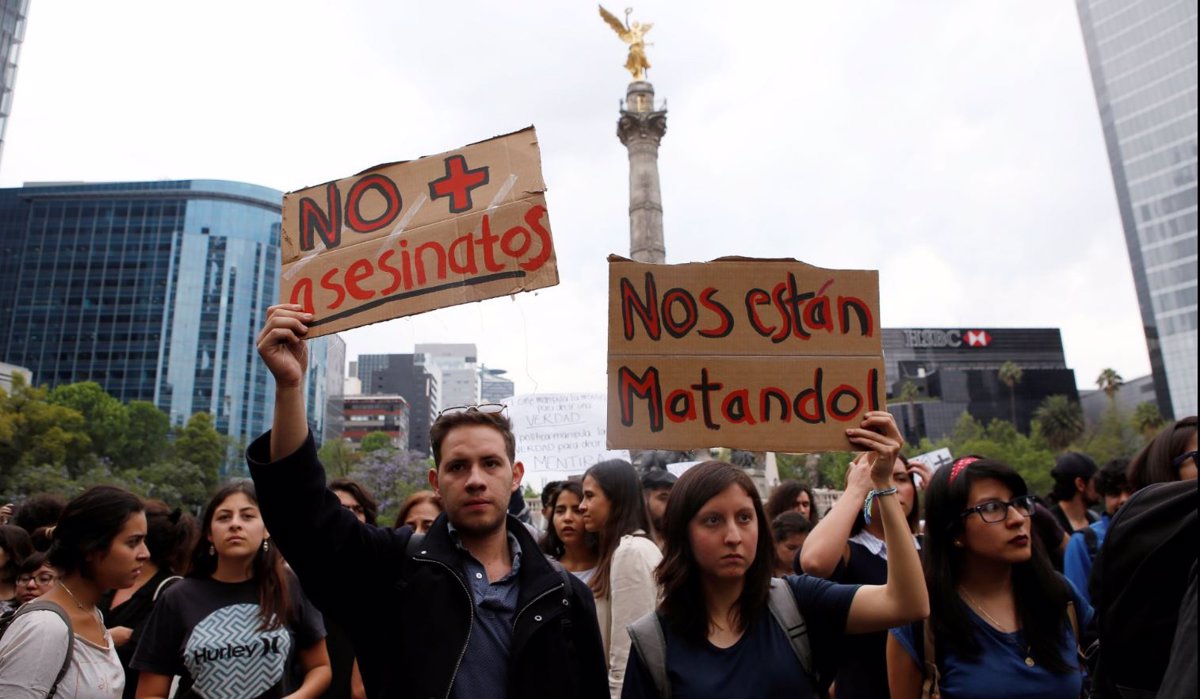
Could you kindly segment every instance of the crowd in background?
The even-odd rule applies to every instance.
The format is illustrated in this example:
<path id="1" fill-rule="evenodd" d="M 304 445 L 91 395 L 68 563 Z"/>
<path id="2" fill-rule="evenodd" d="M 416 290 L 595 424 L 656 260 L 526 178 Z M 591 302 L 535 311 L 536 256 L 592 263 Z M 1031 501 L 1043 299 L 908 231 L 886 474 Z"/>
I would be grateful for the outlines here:
<path id="1" fill-rule="evenodd" d="M 1195 692 L 1195 550 L 1175 553 L 1179 595 L 1165 601 L 1185 626 L 1191 598 L 1191 644 L 1179 639 L 1187 630 L 1140 628 L 1137 619 L 1103 621 L 1122 581 L 1098 573 L 1141 551 L 1109 550 L 1109 538 L 1141 491 L 1196 478 L 1196 417 L 1171 424 L 1134 457 L 1097 466 L 1086 454 L 1067 452 L 1048 465 L 1056 485 L 1043 501 L 1011 467 L 982 455 L 963 456 L 936 471 L 900 455 L 902 442 L 889 415 L 877 413 L 847 435 L 862 451 L 848 470 L 844 491 L 827 513 L 818 513 L 811 488 L 793 480 L 776 485 L 765 502 L 742 468 L 716 461 L 695 465 L 678 477 L 659 467 L 642 472 L 625 460 L 598 462 L 580 477 L 547 483 L 541 494 L 544 531 L 533 528 L 515 485 L 507 511 L 523 520 L 522 533 L 507 532 L 517 554 L 503 576 L 476 562 L 480 586 L 470 591 L 481 615 L 507 593 L 497 586 L 544 555 L 565 576 L 564 606 L 585 590 L 606 683 L 589 689 L 587 663 L 581 662 L 568 692 L 547 685 L 544 696 L 821 696 L 830 690 L 839 698 L 992 697 L 1077 697 L 1123 681 L 1105 631 L 1125 641 L 1153 636 L 1161 672 L 1147 680 L 1165 691 Z M 266 526 L 295 526 L 260 503 L 254 484 L 240 480 L 216 492 L 199 518 L 111 487 L 95 487 L 69 501 L 52 494 L 36 495 L 0 512 L 0 697 L 118 697 L 323 697 L 407 696 L 416 692 L 371 679 L 385 673 L 361 645 L 364 624 L 389 627 L 377 637 L 392 637 L 409 619 L 363 618 L 354 599 L 376 574 L 386 588 L 390 570 L 330 569 L 326 581 L 290 541 L 284 545 L 295 573 Z M 405 555 L 418 558 L 447 531 L 457 540 L 443 500 L 452 466 L 439 489 L 413 493 L 387 530 L 414 533 Z M 378 527 L 378 505 L 363 485 L 341 478 L 319 486 L 366 527 Z M 298 503 L 292 518 L 316 517 L 313 527 L 339 529 L 338 546 L 367 551 L 379 541 Z M 471 424 L 512 437 L 504 417 L 470 407 Z M 1089 645 L 1108 662 L 1109 677 L 1086 664 Z M 584 653 L 569 629 L 561 640 L 571 653 Z M 482 688 L 480 696 L 514 694 L 512 676 L 503 690 Z M 438 620 L 438 599 L 417 600 Z M 1194 481 L 1170 496 L 1195 498 Z M 804 622 L 788 629 L 781 620 L 795 612 Z M 439 631 L 419 628 L 437 644 Z"/>

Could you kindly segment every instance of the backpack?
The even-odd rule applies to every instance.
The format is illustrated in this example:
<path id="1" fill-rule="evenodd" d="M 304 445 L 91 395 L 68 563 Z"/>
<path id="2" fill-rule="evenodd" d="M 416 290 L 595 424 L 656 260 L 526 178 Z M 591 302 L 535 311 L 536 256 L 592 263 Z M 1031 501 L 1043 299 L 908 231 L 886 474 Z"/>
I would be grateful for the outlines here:
<path id="1" fill-rule="evenodd" d="M 67 614 L 59 605 L 46 601 L 35 599 L 30 601 L 0 618 L 0 639 L 6 633 L 16 619 L 29 612 L 43 610 L 52 612 L 58 615 L 66 625 L 68 632 L 68 641 L 67 652 L 62 665 L 51 687 L 46 699 L 52 699 L 56 694 L 58 686 L 70 665 L 73 656 L 74 646 L 74 638 L 73 627 Z"/>
<path id="2" fill-rule="evenodd" d="M 1200 493 L 1194 480 L 1149 485 L 1133 495 L 1114 516 L 1093 566 L 1089 589 L 1096 612 L 1098 639 L 1088 650 L 1095 698 L 1153 696 L 1163 680 L 1191 568 L 1197 560 L 1196 542 L 1200 537 L 1200 521 L 1196 512 L 1200 504 Z"/>
<path id="3" fill-rule="evenodd" d="M 826 696 L 826 692 L 813 667 L 813 657 L 806 626 L 791 589 L 785 580 L 773 577 L 770 585 L 768 605 L 771 615 L 788 637 L 791 645 L 804 671 L 812 680 L 819 696 Z M 627 627 L 633 645 L 651 677 L 661 699 L 671 699 L 671 690 L 666 667 L 666 642 L 661 620 L 656 612 L 651 612 Z"/>

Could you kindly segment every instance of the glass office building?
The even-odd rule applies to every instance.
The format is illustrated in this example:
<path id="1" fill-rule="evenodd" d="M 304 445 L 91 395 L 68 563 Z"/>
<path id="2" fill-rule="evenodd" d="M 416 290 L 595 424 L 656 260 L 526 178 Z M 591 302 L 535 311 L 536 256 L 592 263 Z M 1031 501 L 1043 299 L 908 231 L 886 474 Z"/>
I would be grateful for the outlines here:
<path id="1" fill-rule="evenodd" d="M 1076 0 L 1148 345 L 1157 401 L 1164 415 L 1185 416 L 1197 413 L 1197 4 L 1195 0 Z"/>
<path id="2" fill-rule="evenodd" d="M 219 431 L 241 442 L 268 430 L 273 410 L 272 377 L 257 356 L 255 339 L 268 307 L 277 299 L 282 192 L 244 183 L 199 180 L 89 184 L 47 184 L 0 190 L 0 361 L 30 368 L 36 384 L 53 385 L 94 380 L 120 401 L 151 400 L 180 425 L 196 412 L 210 412 Z M 318 439 L 340 430 L 340 420 L 325 418 L 331 390 L 339 394 L 346 348 L 339 338 L 332 336 L 309 343 L 315 372 L 309 387 L 309 416 Z"/>
<path id="3" fill-rule="evenodd" d="M 0 0 L 0 155 L 2 155 L 7 121 L 11 113 L 20 47 L 24 37 L 26 19 L 28 12 L 29 0 Z"/>

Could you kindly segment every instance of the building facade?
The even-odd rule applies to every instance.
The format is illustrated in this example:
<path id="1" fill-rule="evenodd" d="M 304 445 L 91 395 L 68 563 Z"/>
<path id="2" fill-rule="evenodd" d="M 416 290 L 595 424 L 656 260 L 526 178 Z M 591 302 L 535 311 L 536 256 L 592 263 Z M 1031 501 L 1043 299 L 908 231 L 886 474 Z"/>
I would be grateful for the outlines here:
<path id="1" fill-rule="evenodd" d="M 440 375 L 440 401 L 439 410 L 451 407 L 473 405 L 479 403 L 479 381 L 476 344 L 435 343 L 421 343 L 415 345 L 414 352 L 425 366 L 435 365 Z"/>
<path id="2" fill-rule="evenodd" d="M 481 365 L 479 372 L 480 390 L 479 402 L 483 404 L 488 403 L 499 403 L 515 395 L 515 385 L 513 381 L 504 377 L 506 370 L 489 368 Z"/>
<path id="3" fill-rule="evenodd" d="M 240 443 L 268 430 L 273 413 L 273 379 L 257 355 L 254 339 L 278 293 L 281 192 L 240 182 L 175 181 L 37 185 L 0 190 L 0 360 L 28 367 L 40 386 L 94 380 L 120 401 L 149 400 L 168 413 L 173 424 L 182 424 L 195 412 L 210 412 L 218 430 Z M 331 428 L 325 413 L 332 373 L 339 389 L 345 350 L 340 338 L 320 339 L 309 344 L 315 372 L 309 383 L 309 417 L 319 442 Z"/>
<path id="4" fill-rule="evenodd" d="M 1197 3 L 1193 0 L 1140 0 L 1120 3 L 1109 0 L 1076 0 L 1147 342 L 1157 401 L 1164 416 L 1196 415 L 1197 409 Z"/>
<path id="5" fill-rule="evenodd" d="M 393 446 L 406 450 L 409 445 L 409 418 L 408 403 L 402 395 L 349 395 L 343 397 L 342 410 L 344 425 L 342 437 L 356 446 L 361 444 L 363 438 L 374 432 L 383 432 L 391 438 Z"/>
<path id="6" fill-rule="evenodd" d="M 24 37 L 26 19 L 28 14 L 29 0 L 0 0 L 0 157 L 3 152 L 7 122 L 12 110 L 13 100 L 13 92 L 15 84 L 20 50 Z"/>
<path id="7" fill-rule="evenodd" d="M 975 329 L 883 328 L 882 333 L 889 407 L 907 441 L 916 444 L 922 436 L 935 440 L 951 432 L 956 421 L 965 411 L 984 424 L 994 419 L 1015 420 L 1018 430 L 1028 433 L 1037 407 L 1049 396 L 1058 394 L 1078 403 L 1079 397 L 1073 370 L 1067 368 L 1059 329 Z M 1022 368 L 1023 378 L 1011 390 L 999 379 L 999 368 L 1009 360 Z M 900 402 L 907 382 L 913 385 L 915 400 Z"/>
<path id="8" fill-rule="evenodd" d="M 356 363 L 357 377 L 360 383 L 362 396 L 400 396 L 406 400 L 408 408 L 408 449 L 426 455 L 430 455 L 429 429 L 439 410 L 439 398 L 440 376 L 436 365 L 426 364 L 421 356 L 414 354 L 369 354 L 358 356 Z"/>

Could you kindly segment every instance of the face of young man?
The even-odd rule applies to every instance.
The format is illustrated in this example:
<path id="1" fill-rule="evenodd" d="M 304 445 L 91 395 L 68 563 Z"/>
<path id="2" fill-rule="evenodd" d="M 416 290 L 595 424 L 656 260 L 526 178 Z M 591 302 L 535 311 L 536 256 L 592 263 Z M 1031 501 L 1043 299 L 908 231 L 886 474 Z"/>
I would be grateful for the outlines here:
<path id="1" fill-rule="evenodd" d="M 467 537 L 479 537 L 488 535 L 503 527 L 511 494 L 520 485 L 524 466 L 519 462 L 510 464 L 503 435 L 495 428 L 485 425 L 464 425 L 451 429 L 442 441 L 440 466 L 429 473 L 429 481 L 434 490 L 440 494 L 449 522 Z"/>

